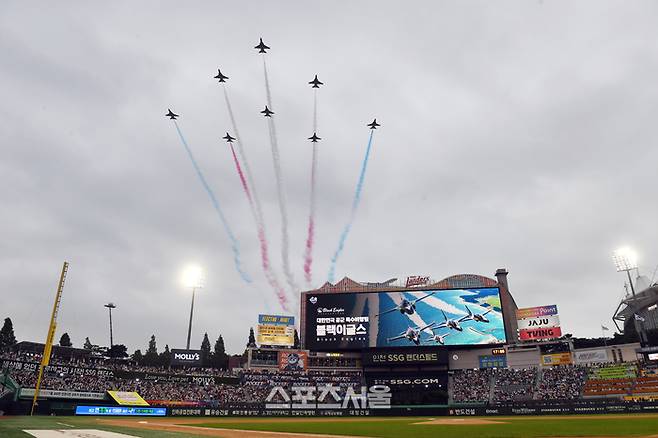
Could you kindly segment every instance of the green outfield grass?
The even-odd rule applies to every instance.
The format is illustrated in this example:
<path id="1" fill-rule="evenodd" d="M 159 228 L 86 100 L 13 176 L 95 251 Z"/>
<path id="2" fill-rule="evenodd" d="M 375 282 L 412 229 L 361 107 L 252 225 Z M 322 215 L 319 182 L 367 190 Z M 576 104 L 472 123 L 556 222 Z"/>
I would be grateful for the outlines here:
<path id="1" fill-rule="evenodd" d="M 365 419 L 361 421 L 339 421 L 305 422 L 301 420 L 293 422 L 268 422 L 264 421 L 252 422 L 210 421 L 196 426 L 249 430 L 363 436 L 389 438 L 498 438 L 525 437 L 572 437 L 646 436 L 658 434 L 658 416 L 629 415 L 622 418 L 608 417 L 601 415 L 596 417 L 563 417 L 505 418 L 487 417 L 486 420 L 501 421 L 497 424 L 475 425 L 428 425 L 416 424 L 428 420 L 428 418 Z"/>
<path id="2" fill-rule="evenodd" d="M 248 419 L 242 418 L 210 419 L 202 424 L 194 424 L 194 426 L 245 430 L 327 434 L 392 438 L 480 438 L 549 437 L 597 437 L 630 436 L 645 437 L 653 435 L 658 436 L 658 416 L 637 414 L 621 416 L 579 416 L 557 417 L 548 416 L 538 417 L 486 417 L 487 420 L 501 422 L 496 424 L 476 425 L 467 425 L 415 424 L 430 420 L 429 418 L 407 417 L 402 418 L 306 419 Z M 23 429 L 96 429 L 112 431 L 145 438 L 162 437 L 191 437 L 193 432 L 184 433 L 149 430 L 127 427 L 112 426 L 100 423 L 95 418 L 83 417 L 0 417 L 0 438 L 28 437 Z M 156 422 L 161 419 L 140 418 L 135 420 L 151 421 Z M 184 424 L 188 418 L 180 418 L 180 422 L 170 419 L 177 423 Z M 450 417 L 436 417 L 441 419 Z"/>

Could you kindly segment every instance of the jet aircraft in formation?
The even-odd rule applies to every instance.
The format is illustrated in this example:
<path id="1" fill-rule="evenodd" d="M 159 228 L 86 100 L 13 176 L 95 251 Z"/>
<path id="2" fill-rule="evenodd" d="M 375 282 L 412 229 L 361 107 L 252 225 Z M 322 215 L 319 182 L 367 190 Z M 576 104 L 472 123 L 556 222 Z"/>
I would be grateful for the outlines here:
<path id="1" fill-rule="evenodd" d="M 226 140 L 228 143 L 232 143 L 236 138 L 231 136 L 228 131 L 224 137 L 221 137 Z"/>
<path id="2" fill-rule="evenodd" d="M 175 120 L 180 116 L 174 113 L 169 109 L 168 108 L 168 112 L 165 116 L 170 118 L 171 120 Z"/>
<path id="3" fill-rule="evenodd" d="M 272 113 L 273 114 L 275 113 L 269 109 L 267 105 L 266 105 L 264 110 L 260 112 L 262 113 L 260 114 L 264 114 L 265 117 L 271 117 Z"/>
<path id="4" fill-rule="evenodd" d="M 270 49 L 271 48 L 266 45 L 263 42 L 262 38 L 260 38 L 259 42 L 260 43 L 253 48 L 258 49 L 258 53 L 268 53 L 265 51 Z"/>
<path id="5" fill-rule="evenodd" d="M 401 302 L 395 307 L 375 315 L 376 317 L 393 312 L 398 311 L 403 314 L 411 315 L 416 312 L 416 304 L 421 301 L 429 297 L 433 296 L 436 292 L 432 292 L 411 302 L 402 296 Z"/>
<path id="6" fill-rule="evenodd" d="M 318 77 L 319 76 L 315 75 L 314 79 L 308 83 L 313 86 L 310 88 L 319 88 L 319 85 L 323 85 L 323 82 L 319 81 Z"/>
<path id="7" fill-rule="evenodd" d="M 220 83 L 225 82 L 227 81 L 225 80 L 230 78 L 229 77 L 222 74 L 220 69 L 218 69 L 218 73 L 214 78 L 219 80 Z"/>
<path id="8" fill-rule="evenodd" d="M 381 125 L 377 123 L 376 119 L 374 119 L 373 122 L 372 122 L 366 126 L 369 126 L 371 130 L 377 129 L 378 126 L 382 126 Z"/>
<path id="9" fill-rule="evenodd" d="M 312 143 L 317 143 L 321 138 L 317 136 L 315 132 L 314 132 L 312 136 L 308 138 L 309 141 L 310 139 Z"/>
<path id="10" fill-rule="evenodd" d="M 407 339 L 412 342 L 416 345 L 420 345 L 421 341 L 421 335 L 423 331 L 433 326 L 436 322 L 434 322 L 422 327 L 408 327 L 405 331 L 394 337 L 386 339 L 388 343 L 389 342 L 401 339 Z"/>

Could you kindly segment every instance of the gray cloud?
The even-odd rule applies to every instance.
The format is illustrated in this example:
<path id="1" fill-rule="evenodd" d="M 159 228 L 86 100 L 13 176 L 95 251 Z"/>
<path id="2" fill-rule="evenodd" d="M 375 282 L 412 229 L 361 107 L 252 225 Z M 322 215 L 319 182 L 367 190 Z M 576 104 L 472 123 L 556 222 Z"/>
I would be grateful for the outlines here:
<path id="1" fill-rule="evenodd" d="M 0 17 L 2 149 L 0 164 L 0 277 L 5 313 L 13 318 L 19 339 L 43 339 L 61 260 L 72 261 L 59 326 L 80 346 L 86 336 L 99 343 L 107 342 L 105 301 L 117 302 L 115 340 L 142 349 L 151 333 L 158 333 L 159 345 L 183 346 L 190 298 L 178 279 L 182 266 L 195 261 L 207 269 L 206 287 L 199 296 L 193 337 L 198 343 L 206 330 L 213 339 L 222 332 L 231 351 L 239 351 L 258 312 L 278 310 L 261 272 L 254 225 L 226 146 L 219 139 L 230 126 L 220 89 L 211 78 L 218 67 L 230 77 L 229 89 L 265 210 L 273 264 L 282 282 L 276 198 L 266 126 L 258 113 L 265 101 L 260 58 L 251 50 L 260 35 L 274 48 L 268 57 L 290 215 L 291 257 L 300 281 L 308 202 L 312 94 L 306 84 L 317 72 L 326 85 L 319 93 L 320 147 L 318 229 L 314 269 L 315 285 L 321 285 L 348 213 L 368 134 L 364 124 L 376 116 L 384 125 L 376 137 L 359 214 L 337 272 L 365 282 L 425 272 L 439 278 L 463 271 L 491 275 L 497 267 L 508 267 L 513 294 L 520 306 L 558 303 L 566 332 L 598 336 L 600 323 L 608 324 L 624 284 L 611 265 L 610 252 L 620 244 L 634 245 L 642 255 L 642 271 L 650 276 L 658 260 L 656 241 L 655 165 L 658 157 L 654 144 L 658 31 L 655 26 L 656 5 L 651 2 L 416 2 L 412 6 L 389 2 L 330 3 L 308 2 L 265 3 L 159 2 L 96 4 L 85 2 L 38 6 L 8 1 Z M 168 107 L 182 114 L 180 123 L 240 242 L 245 264 L 256 283 L 245 286 L 234 271 L 228 242 L 169 122 L 162 117 Z"/>

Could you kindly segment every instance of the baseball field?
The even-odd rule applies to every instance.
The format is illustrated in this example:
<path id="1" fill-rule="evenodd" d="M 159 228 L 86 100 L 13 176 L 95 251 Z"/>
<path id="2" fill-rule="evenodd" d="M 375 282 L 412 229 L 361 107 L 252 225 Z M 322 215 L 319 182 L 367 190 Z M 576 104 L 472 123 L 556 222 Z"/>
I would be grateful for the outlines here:
<path id="1" fill-rule="evenodd" d="M 72 417 L 0 417 L 0 437 L 7 438 L 36 436 L 40 438 L 61 437 L 107 438 L 136 437 L 187 437 L 210 436 L 232 438 L 280 438 L 330 436 L 350 436 L 396 438 L 498 438 L 521 437 L 651 437 L 658 438 L 658 414 L 620 415 L 513 417 L 437 417 L 348 418 L 260 419 L 234 418 L 106 418 Z"/>

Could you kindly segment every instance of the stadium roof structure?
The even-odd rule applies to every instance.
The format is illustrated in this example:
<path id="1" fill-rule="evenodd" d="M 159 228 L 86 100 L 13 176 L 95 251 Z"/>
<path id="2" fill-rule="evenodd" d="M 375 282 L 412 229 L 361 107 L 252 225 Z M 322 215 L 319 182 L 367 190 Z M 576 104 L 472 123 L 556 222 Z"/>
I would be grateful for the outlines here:
<path id="1" fill-rule="evenodd" d="M 317 289 L 308 292 L 320 293 L 341 292 L 358 292 L 386 290 L 406 290 L 411 289 L 405 285 L 400 283 L 396 277 L 383 282 L 358 282 L 348 277 L 345 277 L 334 284 L 327 282 Z M 477 274 L 458 274 L 450 276 L 438 281 L 428 281 L 428 283 L 416 289 L 450 289 L 469 288 L 498 287 L 499 284 L 497 280 Z"/>
<path id="2" fill-rule="evenodd" d="M 638 292 L 633 296 L 629 296 L 624 299 L 622 299 L 613 317 L 613 321 L 619 330 L 622 331 L 617 323 L 621 322 L 625 325 L 625 321 L 633 321 L 636 315 L 644 319 L 645 329 L 653 328 L 652 325 L 656 325 L 649 313 L 653 310 L 658 309 L 658 284 L 654 284 Z"/>

